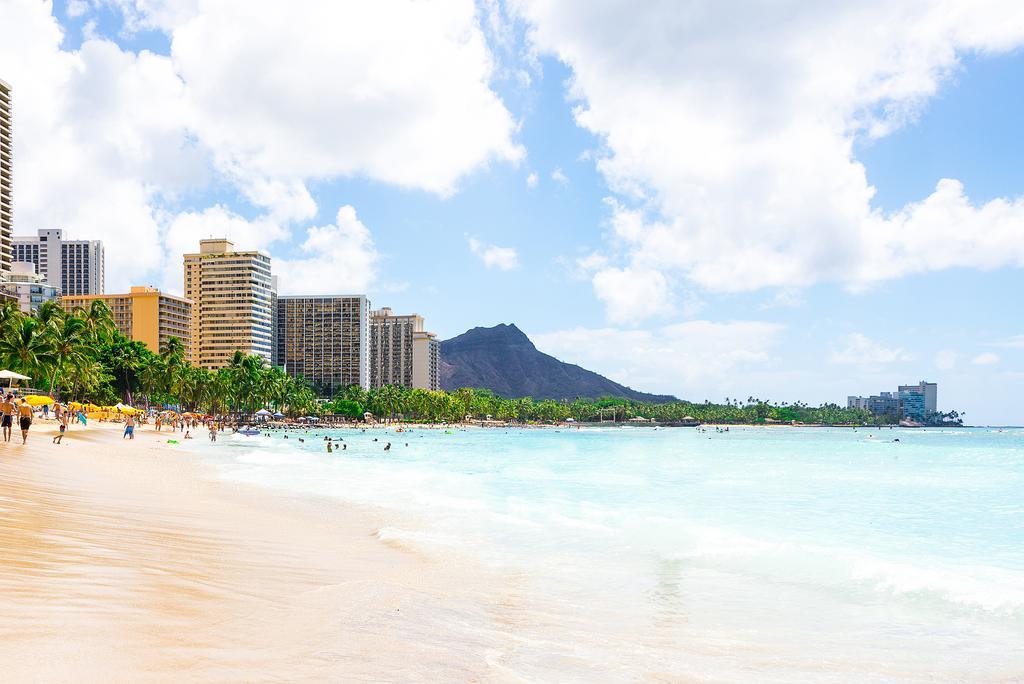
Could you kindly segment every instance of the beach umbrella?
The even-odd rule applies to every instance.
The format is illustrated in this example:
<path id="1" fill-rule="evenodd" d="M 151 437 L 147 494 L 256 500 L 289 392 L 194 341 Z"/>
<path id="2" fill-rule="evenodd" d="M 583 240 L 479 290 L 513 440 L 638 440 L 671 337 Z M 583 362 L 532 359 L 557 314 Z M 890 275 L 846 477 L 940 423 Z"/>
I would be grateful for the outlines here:
<path id="1" fill-rule="evenodd" d="M 285 417 L 283 413 L 278 412 L 273 414 L 273 416 L 276 418 L 281 418 Z"/>
<path id="2" fill-rule="evenodd" d="M 24 397 L 25 401 L 32 406 L 36 406 L 51 405 L 55 403 L 52 398 L 42 395 L 29 395 Z"/>
<path id="3" fill-rule="evenodd" d="M 271 411 L 264 409 L 262 409 L 258 411 L 253 415 L 260 416 L 270 416 L 275 415 L 270 412 Z"/>

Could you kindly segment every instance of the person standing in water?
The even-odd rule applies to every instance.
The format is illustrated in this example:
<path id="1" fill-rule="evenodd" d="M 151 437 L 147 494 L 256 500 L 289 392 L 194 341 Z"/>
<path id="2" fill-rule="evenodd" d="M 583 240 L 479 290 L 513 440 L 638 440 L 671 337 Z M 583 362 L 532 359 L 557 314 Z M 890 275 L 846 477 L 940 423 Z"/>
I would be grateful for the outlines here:
<path id="1" fill-rule="evenodd" d="M 26 400 L 22 399 L 20 405 L 18 406 L 19 422 L 23 438 L 23 444 L 27 444 L 27 438 L 33 418 L 33 411 L 31 405 L 28 404 Z"/>
<path id="2" fill-rule="evenodd" d="M 0 410 L 2 410 L 2 418 L 0 418 L 2 426 L 3 438 L 5 442 L 9 442 L 11 438 L 12 427 L 13 423 L 13 418 L 15 411 L 15 405 L 13 401 L 13 395 L 9 393 L 5 397 L 3 402 L 0 406 Z"/>

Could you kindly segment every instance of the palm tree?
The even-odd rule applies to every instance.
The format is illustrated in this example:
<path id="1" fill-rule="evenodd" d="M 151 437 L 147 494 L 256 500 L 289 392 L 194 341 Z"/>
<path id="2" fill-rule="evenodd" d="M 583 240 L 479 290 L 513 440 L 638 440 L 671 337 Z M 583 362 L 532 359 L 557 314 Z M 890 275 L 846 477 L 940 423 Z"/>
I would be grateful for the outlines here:
<path id="1" fill-rule="evenodd" d="M 85 321 L 75 316 L 64 316 L 52 319 L 46 330 L 54 358 L 52 373 L 50 379 L 50 393 L 53 398 L 57 398 L 59 389 L 58 380 L 61 374 L 69 368 L 75 368 L 81 366 L 85 360 L 89 349 L 88 342 L 88 329 Z"/>
<path id="2" fill-rule="evenodd" d="M 5 364 L 19 372 L 30 377 L 41 372 L 45 373 L 54 362 L 53 349 L 46 329 L 38 320 L 28 317 L 13 320 L 12 326 L 0 339 L 0 359 L 4 360 Z"/>
<path id="3" fill-rule="evenodd" d="M 111 311 L 104 301 L 98 299 L 92 301 L 87 309 L 79 307 L 75 309 L 74 314 L 84 319 L 88 330 L 94 342 L 101 343 L 109 341 L 116 328 Z"/>
<path id="4" fill-rule="evenodd" d="M 65 318 L 66 314 L 62 307 L 54 300 L 48 300 L 41 304 L 34 314 L 35 318 L 45 325 L 56 324 L 62 319 Z"/>

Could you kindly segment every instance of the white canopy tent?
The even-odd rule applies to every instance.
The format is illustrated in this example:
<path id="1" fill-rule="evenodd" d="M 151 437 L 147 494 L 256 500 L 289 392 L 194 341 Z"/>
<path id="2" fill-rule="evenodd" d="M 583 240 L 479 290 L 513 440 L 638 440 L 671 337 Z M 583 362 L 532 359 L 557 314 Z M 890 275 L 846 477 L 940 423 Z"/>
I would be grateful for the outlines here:
<path id="1" fill-rule="evenodd" d="M 4 379 L 8 379 L 9 382 L 8 387 L 13 387 L 14 380 L 30 380 L 30 377 L 5 369 L 0 371 L 0 380 Z"/>

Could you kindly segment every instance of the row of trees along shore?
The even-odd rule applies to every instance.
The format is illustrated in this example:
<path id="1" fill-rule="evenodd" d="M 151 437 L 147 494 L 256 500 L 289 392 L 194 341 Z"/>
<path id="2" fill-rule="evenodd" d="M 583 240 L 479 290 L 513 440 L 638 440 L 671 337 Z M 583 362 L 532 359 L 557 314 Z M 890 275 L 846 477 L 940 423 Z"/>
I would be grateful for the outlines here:
<path id="1" fill-rule="evenodd" d="M 407 420 L 434 422 L 457 422 L 465 418 L 528 422 L 559 422 L 572 419 L 578 422 L 625 421 L 635 418 L 645 418 L 661 423 L 681 423 L 690 419 L 705 423 L 735 424 L 892 425 L 899 421 L 894 415 L 876 416 L 865 410 L 846 408 L 831 404 L 813 407 L 803 403 L 776 403 L 751 397 L 744 401 L 727 399 L 725 403 L 698 403 L 683 401 L 654 404 L 609 397 L 594 399 L 579 398 L 573 401 L 537 400 L 530 398 L 504 399 L 487 390 L 465 388 L 449 392 L 389 386 L 368 391 L 354 385 L 341 392 L 323 407 L 326 413 L 356 418 L 366 410 L 383 419 L 401 418 Z M 954 413 L 934 415 L 935 422 L 958 421 L 958 415 Z"/>
<path id="2" fill-rule="evenodd" d="M 450 392 L 388 386 L 368 391 L 356 386 L 343 389 L 328 401 L 318 400 L 316 389 L 303 379 L 290 377 L 280 368 L 268 364 L 260 357 L 236 352 L 230 364 L 214 372 L 189 364 L 182 341 L 171 337 L 158 353 L 118 332 L 107 304 L 97 300 L 70 313 L 54 302 L 44 302 L 32 316 L 22 313 L 14 302 L 0 304 L 0 365 L 33 378 L 32 387 L 61 399 L 108 405 L 121 401 L 137 407 L 170 406 L 213 414 L 250 415 L 263 408 L 290 416 L 331 415 L 360 420 L 367 411 L 380 419 L 431 422 L 457 422 L 469 418 L 503 421 L 536 422 L 627 420 L 638 417 L 669 423 L 692 419 L 705 423 L 744 424 L 798 423 L 831 425 L 890 424 L 897 420 L 892 416 L 875 416 L 866 411 L 830 404 L 814 407 L 803 404 L 776 403 L 751 397 L 745 401 L 727 399 L 723 404 L 680 402 L 653 404 L 614 398 L 564 400 L 504 399 L 489 391 L 465 388 Z M 956 413 L 938 415 L 943 420 L 958 420 Z"/>

